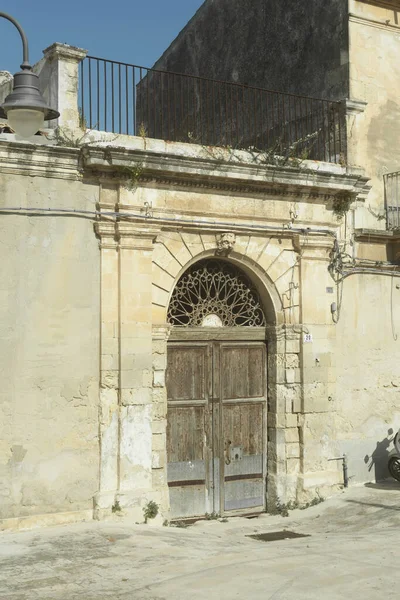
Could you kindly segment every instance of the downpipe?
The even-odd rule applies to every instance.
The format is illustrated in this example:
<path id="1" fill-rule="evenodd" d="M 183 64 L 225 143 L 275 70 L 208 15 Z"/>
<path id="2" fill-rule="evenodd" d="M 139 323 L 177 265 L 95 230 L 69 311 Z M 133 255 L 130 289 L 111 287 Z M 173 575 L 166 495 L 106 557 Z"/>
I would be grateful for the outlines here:
<path id="1" fill-rule="evenodd" d="M 344 454 L 340 457 L 335 457 L 327 460 L 330 461 L 342 461 L 343 475 L 343 479 L 344 487 L 348 489 L 348 480 L 349 482 L 348 475 L 348 467 L 347 456 L 348 455 Z"/>

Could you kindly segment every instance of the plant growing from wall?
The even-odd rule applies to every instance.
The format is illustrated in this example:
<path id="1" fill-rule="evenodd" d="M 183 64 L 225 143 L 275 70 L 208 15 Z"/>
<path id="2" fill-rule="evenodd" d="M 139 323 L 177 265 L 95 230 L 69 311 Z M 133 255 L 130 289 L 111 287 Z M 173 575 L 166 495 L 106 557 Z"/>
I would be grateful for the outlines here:
<path id="1" fill-rule="evenodd" d="M 375 217 L 377 221 L 387 220 L 387 212 L 388 214 L 387 208 L 386 210 L 385 208 L 383 213 L 378 213 L 372 209 L 373 208 L 369 205 L 367 208 L 368 212 Z"/>
<path id="2" fill-rule="evenodd" d="M 79 148 L 88 142 L 85 141 L 90 132 L 88 129 L 83 135 L 77 137 L 73 135 L 71 131 L 60 127 L 58 127 L 54 130 L 53 137 L 57 146 L 67 147 L 72 148 Z"/>
<path id="3" fill-rule="evenodd" d="M 128 190 L 132 190 L 136 188 L 144 169 L 143 167 L 143 163 L 135 163 L 130 166 L 125 166 L 120 169 L 122 173 L 126 176 L 126 181 L 125 179 L 124 185 Z"/>
<path id="4" fill-rule="evenodd" d="M 304 160 L 307 160 L 315 143 L 319 132 L 317 131 L 295 141 L 287 147 L 283 147 L 283 138 L 277 138 L 271 147 L 265 150 L 261 150 L 254 146 L 243 148 L 239 146 L 235 148 L 229 145 L 218 143 L 212 146 L 203 146 L 203 150 L 213 159 L 219 162 L 236 163 L 246 163 L 249 159 L 256 164 L 270 166 L 286 166 L 299 167 Z M 246 153 L 245 158 L 235 151 L 240 151 Z"/>
<path id="5" fill-rule="evenodd" d="M 85 131 L 88 129 L 86 118 L 84 115 L 82 107 L 78 107 L 78 111 L 79 127 Z"/>
<path id="6" fill-rule="evenodd" d="M 117 134 L 111 141 L 107 136 L 100 136 L 93 140 L 87 140 L 88 136 L 94 131 L 88 129 L 80 136 L 76 136 L 71 130 L 59 127 L 55 129 L 46 137 L 55 141 L 57 146 L 73 148 L 82 148 L 86 146 L 97 144 L 103 142 L 114 142 L 118 138 Z"/>
<path id="7" fill-rule="evenodd" d="M 159 506 L 156 502 L 152 501 L 149 501 L 145 506 L 143 509 L 143 513 L 145 521 L 145 523 L 147 523 L 149 519 L 154 519 L 158 514 L 159 510 Z"/>
<path id="8" fill-rule="evenodd" d="M 289 517 L 289 511 L 297 509 L 304 510 L 313 506 L 315 506 L 323 502 L 324 502 L 325 498 L 320 495 L 317 490 L 317 495 L 310 501 L 306 503 L 302 504 L 297 501 L 290 501 L 287 503 L 282 503 L 278 500 L 276 503 L 276 513 L 284 517 Z"/>
<path id="9" fill-rule="evenodd" d="M 335 196 L 333 202 L 332 209 L 338 221 L 341 221 L 346 214 L 349 210 L 352 202 L 352 198 L 350 194 L 345 192 Z"/>
<path id="10" fill-rule="evenodd" d="M 219 519 L 221 515 L 215 512 L 211 512 L 213 513 L 205 513 L 205 519 L 208 520 L 217 520 Z"/>

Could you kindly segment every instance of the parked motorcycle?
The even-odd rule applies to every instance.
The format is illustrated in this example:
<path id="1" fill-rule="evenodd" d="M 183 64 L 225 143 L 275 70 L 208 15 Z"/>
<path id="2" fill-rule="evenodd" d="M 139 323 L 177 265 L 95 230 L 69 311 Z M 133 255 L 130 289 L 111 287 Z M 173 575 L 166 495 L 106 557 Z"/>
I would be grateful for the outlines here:
<path id="1" fill-rule="evenodd" d="M 392 477 L 398 481 L 400 481 L 400 429 L 395 435 L 393 440 L 394 448 L 390 451 L 388 461 L 388 469 Z"/>

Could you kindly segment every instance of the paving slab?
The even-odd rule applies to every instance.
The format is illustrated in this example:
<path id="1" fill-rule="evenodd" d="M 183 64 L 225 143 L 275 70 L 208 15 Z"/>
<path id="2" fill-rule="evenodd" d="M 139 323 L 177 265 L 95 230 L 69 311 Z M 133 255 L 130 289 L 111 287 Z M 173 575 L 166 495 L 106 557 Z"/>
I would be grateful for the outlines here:
<path id="1" fill-rule="evenodd" d="M 288 517 L 264 515 L 251 519 L 242 517 L 223 520 L 200 521 L 186 528 L 139 525 L 122 516 L 103 522 L 91 522 L 0 534 L 0 600 L 104 600 L 182 600 L 188 598 L 195 600 L 233 599 L 276 600 L 333 600 L 349 597 L 365 600 L 377 600 L 395 590 L 395 575 L 398 564 L 398 536 L 400 521 L 400 484 L 390 483 L 354 487 L 318 505 L 305 510 L 291 510 Z M 308 536 L 264 542 L 248 536 L 279 531 L 285 530 Z"/>

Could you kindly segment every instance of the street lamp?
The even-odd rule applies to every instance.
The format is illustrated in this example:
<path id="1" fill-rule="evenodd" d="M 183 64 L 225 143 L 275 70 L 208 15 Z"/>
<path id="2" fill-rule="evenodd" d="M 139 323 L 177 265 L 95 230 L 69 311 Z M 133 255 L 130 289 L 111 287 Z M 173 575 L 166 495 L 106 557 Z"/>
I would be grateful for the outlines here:
<path id="1" fill-rule="evenodd" d="M 13 23 L 19 32 L 22 40 L 23 48 L 23 62 L 21 65 L 21 71 L 14 75 L 13 90 L 5 99 L 3 103 L 0 107 L 0 118 L 6 118 L 10 126 L 16 134 L 24 138 L 28 138 L 32 136 L 44 125 L 44 121 L 55 119 L 59 117 L 59 112 L 48 107 L 39 90 L 38 83 L 38 76 L 33 72 L 32 67 L 29 62 L 29 54 L 27 38 L 19 23 L 12 17 L 6 13 L 0 12 L 0 16 Z"/>

